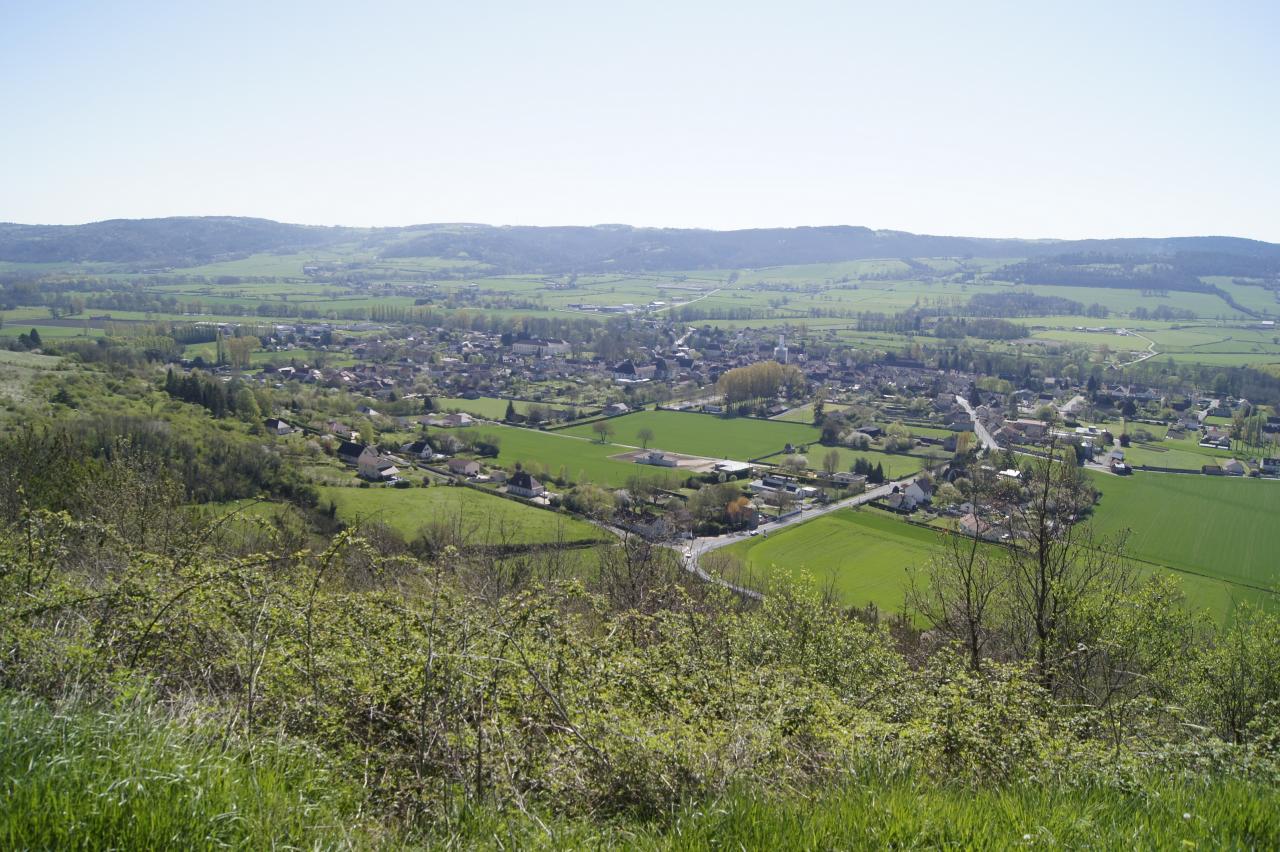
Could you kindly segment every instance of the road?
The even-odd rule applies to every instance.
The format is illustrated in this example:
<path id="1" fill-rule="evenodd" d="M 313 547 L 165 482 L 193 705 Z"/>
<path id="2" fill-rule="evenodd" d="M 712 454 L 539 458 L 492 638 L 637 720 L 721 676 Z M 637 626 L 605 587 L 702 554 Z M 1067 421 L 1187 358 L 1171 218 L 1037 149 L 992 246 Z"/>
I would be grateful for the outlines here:
<path id="1" fill-rule="evenodd" d="M 975 432 L 983 446 L 988 449 L 994 451 L 999 451 L 1000 447 L 983 424 L 979 420 L 973 407 L 964 396 L 957 394 L 956 397 L 957 402 L 964 408 L 969 415 L 974 425 Z"/>
<path id="2" fill-rule="evenodd" d="M 1126 362 L 1116 362 L 1111 365 L 1113 369 L 1121 369 L 1142 362 L 1159 354 L 1156 350 L 1156 346 L 1155 341 L 1133 330 L 1125 329 L 1123 333 L 1143 340 L 1148 343 L 1148 351 L 1136 358 Z"/>
<path id="3" fill-rule="evenodd" d="M 763 597 L 758 591 L 738 586 L 708 574 L 700 565 L 700 558 L 710 552 L 750 537 L 750 532 L 740 532 L 724 536 L 696 538 L 680 548 L 685 569 L 705 581 L 720 584 L 742 595 L 757 599 Z M 876 488 L 843 500 L 799 512 L 782 520 L 761 525 L 758 529 L 760 535 L 765 536 L 795 524 L 806 522 L 842 509 L 864 504 L 891 494 L 894 487 L 908 480 L 889 482 Z"/>

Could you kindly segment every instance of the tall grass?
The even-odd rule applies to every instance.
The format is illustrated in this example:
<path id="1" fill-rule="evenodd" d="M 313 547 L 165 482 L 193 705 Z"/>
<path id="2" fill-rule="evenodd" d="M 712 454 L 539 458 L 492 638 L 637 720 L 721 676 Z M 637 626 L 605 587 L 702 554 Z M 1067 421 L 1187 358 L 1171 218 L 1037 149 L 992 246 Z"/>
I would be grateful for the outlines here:
<path id="1" fill-rule="evenodd" d="M 336 781 L 311 754 L 280 742 L 263 740 L 250 752 L 239 744 L 225 750 L 216 731 L 176 724 L 137 710 L 96 712 L 79 709 L 62 713 L 22 698 L 0 697 L 0 849 L 107 849 L 348 848 L 375 845 L 359 817 L 357 793 Z"/>
<path id="2" fill-rule="evenodd" d="M 483 812 L 470 814 L 449 840 L 458 845 L 497 848 L 607 848 L 653 850 L 700 850 L 958 849 L 1060 848 L 1067 849 L 1280 849 L 1280 797 L 1275 789 L 1233 780 L 1184 784 L 1155 781 L 1136 790 L 1027 785 L 998 789 L 971 789 L 900 780 L 852 785 L 813 794 L 768 795 L 759 791 L 740 792 L 703 807 L 685 810 L 658 825 L 601 824 L 543 819 L 542 826 L 527 818 Z"/>

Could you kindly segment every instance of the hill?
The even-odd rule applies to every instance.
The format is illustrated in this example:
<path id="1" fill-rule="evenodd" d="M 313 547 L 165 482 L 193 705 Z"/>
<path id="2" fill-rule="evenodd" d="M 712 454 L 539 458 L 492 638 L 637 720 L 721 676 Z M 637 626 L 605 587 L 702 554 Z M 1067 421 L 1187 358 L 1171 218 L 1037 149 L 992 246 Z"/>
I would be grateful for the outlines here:
<path id="1" fill-rule="evenodd" d="M 1176 257 L 1220 270 L 1226 257 L 1243 269 L 1280 269 L 1280 245 L 1230 237 L 1202 237 L 1065 241 L 997 239 L 926 235 L 849 226 L 750 229 L 727 231 L 634 227 L 623 225 L 552 227 L 437 224 L 371 229 L 307 226 L 244 217 L 173 217 L 141 220 L 120 219 L 72 226 L 0 224 L 0 261 L 24 263 L 93 262 L 191 266 L 255 252 L 281 252 L 351 243 L 386 258 L 438 257 L 479 261 L 499 271 L 548 273 L 757 268 L 793 264 L 826 263 L 873 258 L 960 257 L 1030 258 L 1099 256 L 1131 262 Z"/>

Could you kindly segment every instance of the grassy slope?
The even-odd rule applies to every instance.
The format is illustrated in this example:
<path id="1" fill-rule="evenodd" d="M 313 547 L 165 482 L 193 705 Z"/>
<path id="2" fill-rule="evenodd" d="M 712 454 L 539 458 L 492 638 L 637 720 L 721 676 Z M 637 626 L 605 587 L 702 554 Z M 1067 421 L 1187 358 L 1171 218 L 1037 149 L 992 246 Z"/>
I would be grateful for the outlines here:
<path id="1" fill-rule="evenodd" d="M 136 712 L 55 712 L 25 700 L 5 697 L 0 704 L 0 846 L 5 849 L 139 849 L 312 848 L 372 845 L 358 811 L 360 794 L 325 771 L 312 754 L 262 737 L 250 752 L 238 741 L 223 742 L 222 731 L 182 727 Z"/>
<path id="2" fill-rule="evenodd" d="M 1186 783 L 1154 776 L 1109 789 L 1049 783 L 998 787 L 950 787 L 922 780 L 859 775 L 858 780 L 820 790 L 741 789 L 712 801 L 688 803 L 662 821 L 591 820 L 544 813 L 539 821 L 511 812 L 502 815 L 487 808 L 464 811 L 455 822 L 417 826 L 421 834 L 390 824 L 374 825 L 360 791 L 339 779 L 310 753 L 269 738 L 257 741 L 251 754 L 235 739 L 225 746 L 218 732 L 177 725 L 138 711 L 58 712 L 19 698 L 0 701 L 0 846 L 7 849 L 294 848 L 578 848 L 668 850 L 882 848 L 1008 848 L 1034 845 L 1058 848 L 1276 848 L 1280 843 L 1280 796 L 1274 786 L 1226 779 Z"/>
<path id="3" fill-rule="evenodd" d="M 650 428 L 655 436 L 649 446 L 673 452 L 716 458 L 746 460 L 780 452 L 787 443 L 798 444 L 816 442 L 820 436 L 818 429 L 806 424 L 738 418 L 723 418 L 695 413 L 664 411 L 644 411 L 606 421 L 614 431 L 612 441 L 638 447 L 641 443 L 638 433 L 643 428 Z M 568 434 L 591 438 L 595 435 L 590 424 L 563 430 Z"/>
<path id="4" fill-rule="evenodd" d="M 460 524 L 470 542 L 480 544 L 519 542 L 532 543 L 567 541 L 598 540 L 605 536 L 593 525 L 569 516 L 536 508 L 465 487 L 436 486 L 427 489 L 361 488 L 324 487 L 320 489 L 322 504 L 332 500 L 337 506 L 339 517 L 346 521 L 377 520 L 412 538 L 425 523 L 443 521 Z"/>

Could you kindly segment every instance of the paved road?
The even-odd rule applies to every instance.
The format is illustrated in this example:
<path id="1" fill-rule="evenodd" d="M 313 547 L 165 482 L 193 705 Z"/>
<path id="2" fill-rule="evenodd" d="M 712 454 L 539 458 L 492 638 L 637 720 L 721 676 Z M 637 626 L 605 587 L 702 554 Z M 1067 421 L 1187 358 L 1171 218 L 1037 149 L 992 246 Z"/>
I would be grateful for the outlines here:
<path id="1" fill-rule="evenodd" d="M 973 422 L 975 431 L 980 441 L 985 448 L 995 451 L 1000 449 L 999 445 L 986 428 L 979 420 L 973 407 L 964 396 L 957 394 L 956 397 L 957 402 L 966 410 Z"/>

